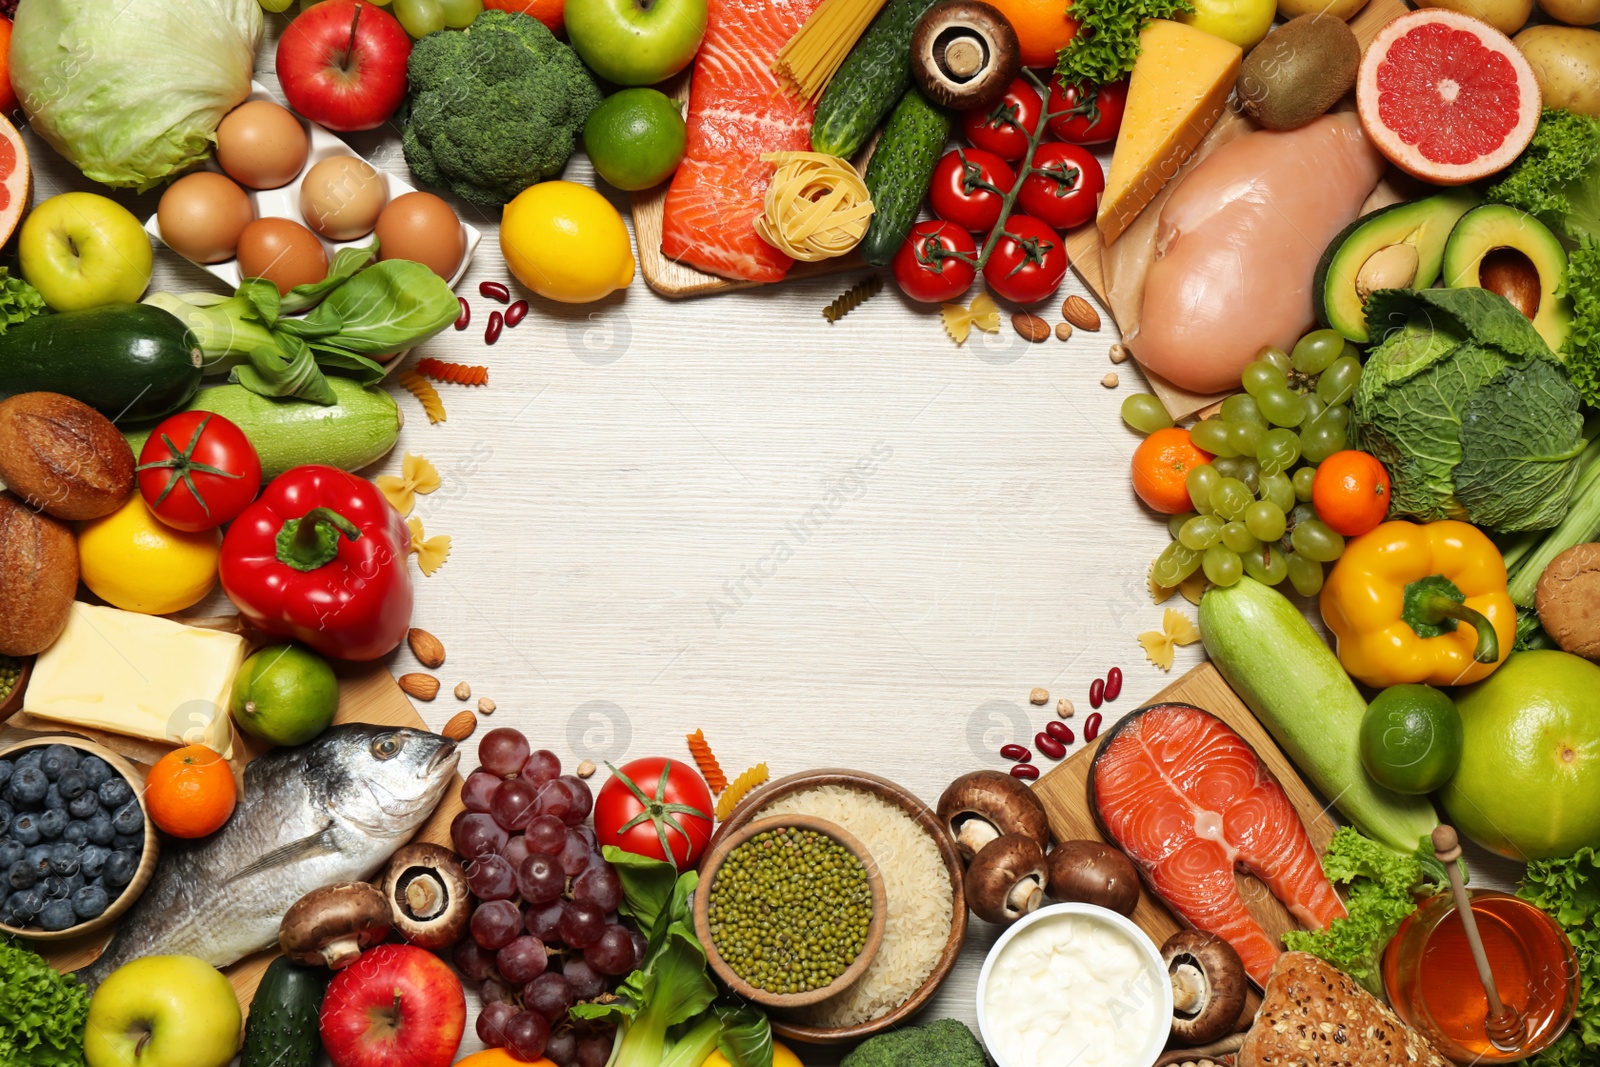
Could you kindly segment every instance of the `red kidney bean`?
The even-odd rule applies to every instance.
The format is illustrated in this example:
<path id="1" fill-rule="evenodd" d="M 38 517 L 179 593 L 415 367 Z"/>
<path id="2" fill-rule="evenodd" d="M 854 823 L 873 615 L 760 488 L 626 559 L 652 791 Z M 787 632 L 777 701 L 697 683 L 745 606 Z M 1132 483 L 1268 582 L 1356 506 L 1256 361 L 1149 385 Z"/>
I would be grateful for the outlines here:
<path id="1" fill-rule="evenodd" d="M 1095 679 L 1091 684 L 1089 690 L 1089 701 L 1092 708 L 1099 708 L 1103 702 L 1105 694 L 1106 685 L 1104 681 L 1100 679 Z"/>
<path id="2" fill-rule="evenodd" d="M 458 331 L 464 330 L 470 322 L 471 316 L 471 309 L 466 299 L 458 296 L 459 312 L 458 317 L 454 323 L 454 328 Z"/>
<path id="3" fill-rule="evenodd" d="M 1084 736 L 1086 741 L 1093 741 L 1098 735 L 1102 720 L 1101 714 L 1097 712 L 1089 715 L 1086 720 L 1084 726 Z"/>
<path id="4" fill-rule="evenodd" d="M 526 300 L 519 300 L 509 306 L 505 313 L 505 325 L 509 328 L 518 325 L 528 313 L 529 305 Z"/>
<path id="5" fill-rule="evenodd" d="M 484 281 L 479 284 L 479 292 L 481 296 L 503 303 L 509 302 L 509 289 L 503 284 L 490 281 Z"/>
<path id="6" fill-rule="evenodd" d="M 1047 732 L 1040 732 L 1035 737 L 1035 745 L 1046 756 L 1054 760 L 1059 760 L 1065 755 L 1066 747 L 1062 742 Z"/>
<path id="7" fill-rule="evenodd" d="M 1046 727 L 1046 733 L 1051 737 L 1064 744 L 1072 744 L 1075 740 L 1075 736 L 1072 730 L 1066 723 L 1059 720 L 1051 720 Z"/>
<path id="8" fill-rule="evenodd" d="M 1023 763 L 1031 762 L 1032 754 L 1025 746 L 1014 743 L 1003 745 L 999 752 L 1003 758 Z"/>
<path id="9" fill-rule="evenodd" d="M 499 310 L 491 312 L 485 332 L 485 343 L 489 345 L 496 343 L 500 336 L 504 325 L 504 318 Z"/>
<path id="10" fill-rule="evenodd" d="M 1115 700 L 1120 694 L 1122 688 L 1123 678 L 1122 671 L 1117 667 L 1112 667 L 1108 673 L 1105 680 L 1104 697 L 1106 701 Z"/>
<path id="11" fill-rule="evenodd" d="M 1030 764 L 1020 763 L 1013 766 L 1009 771 L 1012 776 L 1020 779 L 1033 780 L 1038 778 L 1040 773 L 1038 768 Z"/>

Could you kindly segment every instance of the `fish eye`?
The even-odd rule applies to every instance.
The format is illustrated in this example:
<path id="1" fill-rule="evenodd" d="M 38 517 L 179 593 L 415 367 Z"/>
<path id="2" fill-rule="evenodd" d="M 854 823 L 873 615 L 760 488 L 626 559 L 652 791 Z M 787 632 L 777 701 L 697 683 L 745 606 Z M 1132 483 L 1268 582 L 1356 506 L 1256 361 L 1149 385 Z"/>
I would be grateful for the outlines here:
<path id="1" fill-rule="evenodd" d="M 380 760 L 389 760 L 399 753 L 403 745 L 403 740 L 392 734 L 380 738 L 374 741 L 371 746 L 371 752 L 374 757 Z"/>

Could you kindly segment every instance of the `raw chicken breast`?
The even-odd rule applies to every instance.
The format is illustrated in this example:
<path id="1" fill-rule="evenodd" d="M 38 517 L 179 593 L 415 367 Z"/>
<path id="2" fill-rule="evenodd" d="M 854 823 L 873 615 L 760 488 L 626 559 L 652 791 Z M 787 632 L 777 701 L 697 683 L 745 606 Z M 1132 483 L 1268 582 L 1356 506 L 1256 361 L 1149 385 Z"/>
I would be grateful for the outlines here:
<path id="1" fill-rule="evenodd" d="M 1265 345 L 1287 349 L 1313 325 L 1312 282 L 1318 260 L 1332 238 L 1356 217 L 1384 171 L 1383 159 L 1364 134 L 1355 111 L 1327 115 L 1291 132 L 1256 131 L 1219 148 L 1194 168 L 1162 208 L 1156 233 L 1154 258 L 1147 273 L 1138 324 L 1125 340 L 1141 364 L 1182 388 L 1204 395 L 1238 389 L 1241 371 Z"/>

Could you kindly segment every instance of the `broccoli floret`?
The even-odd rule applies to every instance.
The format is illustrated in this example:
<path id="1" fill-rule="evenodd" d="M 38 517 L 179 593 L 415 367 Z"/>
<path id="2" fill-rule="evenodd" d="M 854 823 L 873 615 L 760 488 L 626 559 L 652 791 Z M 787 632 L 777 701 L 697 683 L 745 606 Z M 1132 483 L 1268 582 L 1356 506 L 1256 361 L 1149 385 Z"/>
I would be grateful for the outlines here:
<path id="1" fill-rule="evenodd" d="M 1560 109 L 1545 109 L 1531 143 L 1506 177 L 1488 191 L 1487 199 L 1527 211 L 1574 245 L 1586 238 L 1600 241 L 1600 121 Z"/>
<path id="2" fill-rule="evenodd" d="M 868 1039 L 841 1061 L 841 1067 L 985 1067 L 987 1060 L 975 1036 L 965 1024 L 957 1020 L 945 1019 L 920 1027 L 914 1027 L 893 1031 Z"/>
<path id="3" fill-rule="evenodd" d="M 407 65 L 412 98 L 402 140 L 406 161 L 417 178 L 426 185 L 451 189 L 466 202 L 495 211 L 527 187 L 559 173 L 571 155 L 586 119 L 602 98 L 594 79 L 579 57 L 540 21 L 524 14 L 489 9 L 463 31 L 437 31 L 416 42 Z"/>

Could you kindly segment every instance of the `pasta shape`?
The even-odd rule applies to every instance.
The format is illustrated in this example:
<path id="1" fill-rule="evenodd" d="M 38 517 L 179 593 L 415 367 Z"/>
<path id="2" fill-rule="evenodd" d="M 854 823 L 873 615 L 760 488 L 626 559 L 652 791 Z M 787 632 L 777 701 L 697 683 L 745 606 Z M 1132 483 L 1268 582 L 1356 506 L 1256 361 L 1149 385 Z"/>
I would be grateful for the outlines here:
<path id="1" fill-rule="evenodd" d="M 415 505 L 415 494 L 430 494 L 441 486 L 441 478 L 433 464 L 423 456 L 406 452 L 403 458 L 401 475 L 380 475 L 374 482 L 392 506 L 403 516 L 409 515 Z"/>
<path id="2" fill-rule="evenodd" d="M 431 576 L 446 562 L 452 545 L 452 538 L 447 535 L 439 535 L 429 538 L 425 534 L 422 522 L 419 517 L 414 516 L 406 520 L 410 535 L 410 551 L 417 555 L 419 568 L 425 576 Z"/>
<path id="3" fill-rule="evenodd" d="M 439 382 L 476 386 L 488 384 L 488 368 L 483 366 L 444 361 L 431 357 L 423 357 L 416 365 L 417 372 L 426 377 Z"/>
<path id="4" fill-rule="evenodd" d="M 1163 628 L 1159 631 L 1151 631 L 1139 634 L 1137 639 L 1143 647 L 1150 662 L 1164 670 L 1170 670 L 1173 664 L 1175 647 L 1190 645 L 1200 640 L 1201 635 L 1195 623 L 1180 611 L 1168 607 L 1163 614 Z"/>
<path id="5" fill-rule="evenodd" d="M 945 330 L 958 346 L 963 344 L 974 327 L 984 332 L 993 333 L 999 330 L 999 309 L 987 292 L 980 292 L 971 302 L 970 307 L 964 308 L 958 304 L 946 304 L 942 306 L 941 314 Z"/>
<path id="6" fill-rule="evenodd" d="M 778 164 L 765 194 L 763 214 L 755 219 L 755 231 L 767 242 L 798 261 L 813 262 L 844 255 L 859 245 L 874 211 L 864 180 L 847 160 L 816 152 L 776 152 L 763 154 L 762 160 Z"/>
<path id="7" fill-rule="evenodd" d="M 441 423 L 446 420 L 446 413 L 442 400 L 434 386 L 415 371 L 409 368 L 399 371 L 396 375 L 397 382 L 419 400 L 431 424 Z"/>
<path id="8" fill-rule="evenodd" d="M 715 814 L 719 822 L 725 821 L 742 800 L 758 787 L 766 782 L 769 776 L 767 764 L 762 762 L 746 770 L 735 779 L 717 801 Z"/>
<path id="9" fill-rule="evenodd" d="M 881 291 L 883 284 L 881 275 L 873 274 L 851 286 L 829 303 L 822 311 L 823 316 L 829 323 L 834 323 Z"/>
<path id="10" fill-rule="evenodd" d="M 702 775 L 713 794 L 722 793 L 728 786 L 727 778 L 701 729 L 697 729 L 694 733 L 687 735 L 686 739 L 691 753 Z"/>

